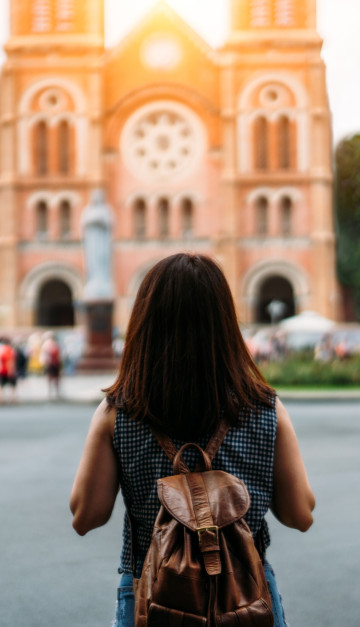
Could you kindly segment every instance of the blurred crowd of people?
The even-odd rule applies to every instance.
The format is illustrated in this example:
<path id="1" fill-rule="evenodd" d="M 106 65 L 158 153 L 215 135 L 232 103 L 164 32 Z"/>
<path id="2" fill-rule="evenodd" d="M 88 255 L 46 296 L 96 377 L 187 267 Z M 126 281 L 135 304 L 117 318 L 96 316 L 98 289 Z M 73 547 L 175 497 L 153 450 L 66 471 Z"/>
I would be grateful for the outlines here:
<path id="1" fill-rule="evenodd" d="M 84 335 L 79 331 L 74 330 L 63 335 L 60 342 L 56 335 L 51 331 L 35 331 L 25 338 L 16 338 L 0 337 L 0 402 L 17 402 L 17 389 L 21 382 L 28 374 L 45 376 L 47 380 L 49 398 L 58 398 L 60 394 L 60 382 L 62 373 L 69 375 L 74 374 L 84 348 Z M 289 337 L 281 330 L 264 327 L 249 335 L 244 334 L 250 353 L 257 363 L 264 363 L 272 361 L 281 361 L 300 350 L 299 344 L 295 349 L 289 343 Z M 307 347 L 307 352 L 311 351 L 315 360 L 321 362 L 329 362 L 335 360 L 344 360 L 350 357 L 355 352 L 360 352 L 360 345 L 350 341 L 343 333 L 336 337 L 330 333 L 318 334 L 317 342 L 313 341 L 311 347 Z M 124 346 L 124 339 L 118 331 L 114 332 L 113 347 L 114 354 L 117 359 L 121 359 Z"/>
<path id="2" fill-rule="evenodd" d="M 316 361 L 327 362 L 331 361 L 335 359 L 344 360 L 351 356 L 351 352 L 349 344 L 345 337 L 338 341 L 335 345 L 330 334 L 325 334 L 320 341 L 316 346 L 314 352 L 314 357 Z"/>
<path id="3" fill-rule="evenodd" d="M 28 375 L 45 376 L 47 381 L 49 399 L 55 399 L 60 397 L 60 385 L 62 375 L 72 376 L 77 370 L 78 364 L 84 352 L 85 344 L 85 335 L 83 329 L 73 329 L 69 330 L 51 331 L 43 331 L 37 330 L 29 334 L 10 337 L 0 334 L 0 402 L 16 402 L 21 381 L 25 379 Z M 116 328 L 114 331 L 113 348 L 115 358 L 120 360 L 123 352 L 124 340 Z"/>
<path id="4" fill-rule="evenodd" d="M 305 352 L 313 355 L 314 360 L 325 363 L 335 360 L 346 360 L 354 354 L 360 352 L 360 346 L 354 343 L 349 342 L 345 335 L 337 337 L 329 333 L 320 334 L 318 333 L 311 338 L 309 333 L 303 336 L 299 333 L 296 338 L 293 333 L 291 339 L 281 330 L 271 330 L 264 328 L 246 338 L 247 345 L 250 352 L 255 361 L 259 363 L 264 362 L 277 361 L 281 361 L 293 355 Z"/>
<path id="5" fill-rule="evenodd" d="M 277 361 L 284 359 L 287 351 L 286 339 L 283 333 L 277 331 L 275 332 L 268 333 L 266 329 L 262 329 L 262 330 L 247 338 L 246 340 L 249 351 L 253 358 L 256 362 Z"/>
<path id="6" fill-rule="evenodd" d="M 7 337 L 0 337 L 0 402 L 16 402 L 17 398 L 17 387 L 20 381 L 26 377 L 28 373 L 42 375 L 46 376 L 48 383 L 48 390 L 49 398 L 53 397 L 58 397 L 60 392 L 59 388 L 62 365 L 62 359 L 60 347 L 53 333 L 49 331 L 42 333 L 33 333 L 25 340 L 15 338 L 11 339 Z"/>

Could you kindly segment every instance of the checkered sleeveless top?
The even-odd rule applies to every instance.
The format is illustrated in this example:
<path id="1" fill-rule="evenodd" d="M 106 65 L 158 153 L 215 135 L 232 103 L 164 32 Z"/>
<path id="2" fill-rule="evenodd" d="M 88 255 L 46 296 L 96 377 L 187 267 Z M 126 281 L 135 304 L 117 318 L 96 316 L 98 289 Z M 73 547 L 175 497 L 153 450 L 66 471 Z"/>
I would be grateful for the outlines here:
<path id="1" fill-rule="evenodd" d="M 212 469 L 226 471 L 240 478 L 246 485 L 250 495 L 251 504 L 245 519 L 251 530 L 259 552 L 263 552 L 270 542 L 267 524 L 264 518 L 272 499 L 274 447 L 277 422 L 274 397 L 271 407 L 259 403 L 253 410 L 247 411 L 247 416 L 239 426 L 230 428 L 212 462 Z M 172 464 L 163 451 L 148 426 L 131 420 L 123 410 L 118 409 L 116 419 L 113 442 L 119 464 L 122 495 L 136 527 L 135 575 L 139 578 L 146 554 L 150 544 L 153 527 L 160 505 L 157 494 L 156 479 L 174 474 Z M 126 515 L 123 530 L 123 542 L 119 572 L 131 572 L 131 554 L 130 525 Z M 194 448 L 184 450 L 184 460 L 192 471 L 198 460 L 198 453 Z M 211 433 L 196 441 L 204 449 Z M 179 449 L 187 440 L 173 439 L 175 446 Z"/>

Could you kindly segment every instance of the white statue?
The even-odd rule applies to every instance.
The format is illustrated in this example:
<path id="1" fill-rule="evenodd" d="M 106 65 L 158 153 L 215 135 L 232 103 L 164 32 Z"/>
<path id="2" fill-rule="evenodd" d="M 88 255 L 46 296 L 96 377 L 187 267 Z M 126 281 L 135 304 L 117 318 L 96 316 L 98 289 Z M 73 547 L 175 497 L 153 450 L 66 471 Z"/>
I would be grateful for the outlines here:
<path id="1" fill-rule="evenodd" d="M 114 295 L 112 276 L 112 236 L 113 216 L 110 206 L 106 204 L 104 194 L 101 188 L 93 191 L 90 202 L 84 210 L 81 221 L 83 236 L 85 259 L 86 282 L 84 290 L 84 301 L 112 300 Z"/>
<path id="2" fill-rule="evenodd" d="M 273 300 L 267 305 L 266 309 L 270 316 L 272 324 L 273 323 L 275 323 L 282 319 L 284 315 L 287 308 L 286 304 L 284 302 L 277 300 Z"/>

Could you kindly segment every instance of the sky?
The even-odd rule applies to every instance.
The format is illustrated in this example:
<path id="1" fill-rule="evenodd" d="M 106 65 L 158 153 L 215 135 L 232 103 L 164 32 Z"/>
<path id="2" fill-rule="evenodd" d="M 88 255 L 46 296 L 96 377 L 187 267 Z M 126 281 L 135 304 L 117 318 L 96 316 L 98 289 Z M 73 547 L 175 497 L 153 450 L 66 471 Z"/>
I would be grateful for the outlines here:
<path id="1" fill-rule="evenodd" d="M 317 0 L 317 29 L 324 41 L 322 54 L 327 67 L 327 82 L 330 105 L 333 121 L 333 134 L 334 146 L 344 137 L 360 132 L 360 0 Z M 228 28 L 228 12 L 229 0 L 168 0 L 168 2 L 204 39 L 214 46 L 220 46 L 225 40 Z M 155 4 L 155 0 L 105 0 L 106 14 L 106 46 L 113 47 L 136 24 L 137 20 Z M 0 44 L 5 43 L 8 35 L 8 4 L 11 0 L 0 0 Z M 4 58 L 0 56 L 0 62 Z"/>

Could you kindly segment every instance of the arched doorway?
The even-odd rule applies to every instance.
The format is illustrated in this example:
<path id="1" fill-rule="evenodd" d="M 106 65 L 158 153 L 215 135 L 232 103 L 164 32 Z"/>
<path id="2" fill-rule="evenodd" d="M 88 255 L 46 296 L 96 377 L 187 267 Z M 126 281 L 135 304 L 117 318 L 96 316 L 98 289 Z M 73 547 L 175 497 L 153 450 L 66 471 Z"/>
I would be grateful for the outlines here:
<path id="1" fill-rule="evenodd" d="M 281 301 L 285 305 L 283 317 L 288 317 L 295 314 L 295 305 L 293 288 L 290 282 L 283 277 L 274 275 L 266 278 L 261 284 L 259 290 L 256 308 L 256 322 L 263 323 L 267 323 L 271 322 L 271 318 L 268 309 L 267 309 L 271 301 Z"/>
<path id="2" fill-rule="evenodd" d="M 37 302 L 35 321 L 36 325 L 48 327 L 67 326 L 74 326 L 74 311 L 72 295 L 70 288 L 64 281 L 57 279 L 52 279 L 44 283 L 40 289 Z"/>

